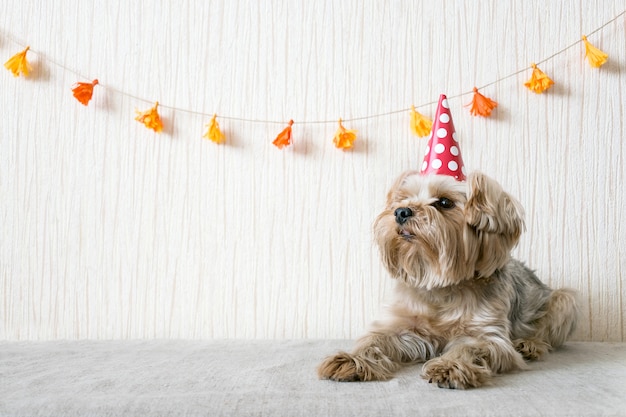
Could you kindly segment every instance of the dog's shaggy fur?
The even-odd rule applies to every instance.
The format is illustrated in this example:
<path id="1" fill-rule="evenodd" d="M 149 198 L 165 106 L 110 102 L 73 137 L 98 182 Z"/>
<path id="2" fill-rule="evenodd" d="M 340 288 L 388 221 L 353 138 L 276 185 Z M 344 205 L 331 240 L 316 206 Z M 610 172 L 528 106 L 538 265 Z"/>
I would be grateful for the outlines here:
<path id="1" fill-rule="evenodd" d="M 423 176 L 414 170 L 401 175 L 388 193 L 386 207 L 376 220 L 374 226 L 375 239 L 380 249 L 383 264 L 397 283 L 392 300 L 383 319 L 373 323 L 369 332 L 359 339 L 352 353 L 341 352 L 324 360 L 318 368 L 319 377 L 339 381 L 388 380 L 401 365 L 425 361 L 422 374 L 424 378 L 440 387 L 461 389 L 483 386 L 494 374 L 524 368 L 526 360 L 534 360 L 563 343 L 575 327 L 577 314 L 576 293 L 568 289 L 553 290 L 544 285 L 524 264 L 510 257 L 510 251 L 516 245 L 524 228 L 523 207 L 494 180 L 481 173 L 471 173 L 466 182 L 459 182 L 448 176 Z"/>

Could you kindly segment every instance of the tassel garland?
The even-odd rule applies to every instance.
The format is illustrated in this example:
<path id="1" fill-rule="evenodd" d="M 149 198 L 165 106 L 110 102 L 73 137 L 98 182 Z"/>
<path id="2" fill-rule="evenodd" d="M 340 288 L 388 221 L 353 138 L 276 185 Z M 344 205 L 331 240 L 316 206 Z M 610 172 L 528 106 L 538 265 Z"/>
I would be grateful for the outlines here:
<path id="1" fill-rule="evenodd" d="M 491 111 L 499 104 L 497 102 L 479 93 L 477 88 L 475 86 L 473 89 L 474 95 L 472 100 L 470 104 L 470 113 L 474 116 L 479 116 L 488 117 L 491 115 Z"/>
<path id="2" fill-rule="evenodd" d="M 16 54 L 6 61 L 4 65 L 8 70 L 12 72 L 13 76 L 17 77 L 21 74 L 25 76 L 28 76 L 32 70 L 32 67 L 27 60 L 26 55 L 30 48 L 28 45 L 24 50 Z"/>
<path id="3" fill-rule="evenodd" d="M 433 122 L 429 119 L 415 110 L 415 108 L 412 104 L 411 109 L 410 118 L 410 127 L 412 131 L 416 136 L 420 137 L 424 137 L 429 135 L 431 131 Z"/>
<path id="4" fill-rule="evenodd" d="M 533 70 L 531 77 L 524 85 L 529 89 L 534 92 L 539 94 L 546 90 L 550 88 L 554 83 L 547 75 L 536 66 L 536 64 L 532 63 L 531 66 Z"/>
<path id="5" fill-rule="evenodd" d="M 155 104 L 155 106 L 144 112 L 136 111 L 137 115 L 135 119 L 139 122 L 144 124 L 148 128 L 153 130 L 158 133 L 161 133 L 163 128 L 163 124 L 158 111 L 158 100 Z"/>
<path id="6" fill-rule="evenodd" d="M 599 68 L 602 65 L 607 62 L 608 54 L 607 54 L 591 44 L 587 39 L 585 35 L 581 36 L 585 46 L 585 55 L 590 65 L 595 68 Z"/>
<path id="7" fill-rule="evenodd" d="M 292 126 L 294 122 L 293 120 L 290 120 L 288 125 L 276 138 L 272 143 L 281 150 L 283 147 L 291 145 L 292 141 L 291 136 L 292 138 Z"/>
<path id="8" fill-rule="evenodd" d="M 489 117 L 494 109 L 498 106 L 497 102 L 479 93 L 478 88 L 474 87 L 472 101 L 466 105 L 473 116 Z M 26 56 L 31 47 L 26 45 L 23 51 L 16 53 L 3 64 L 16 77 L 23 76 L 28 77 L 33 69 Z M 549 89 L 555 82 L 532 62 L 532 74 L 529 80 L 525 82 L 524 86 L 533 92 L 539 94 Z M 153 107 L 145 111 L 136 110 L 136 120 L 157 133 L 161 133 L 163 129 L 163 123 L 159 114 L 157 101 Z M 433 121 L 416 111 L 415 106 L 411 105 L 410 109 L 410 130 L 418 137 L 428 136 L 432 129 Z M 339 118 L 339 126 L 333 138 L 333 145 L 339 149 L 346 150 L 352 149 L 357 136 L 357 131 L 346 129 Z M 599 68 L 607 62 L 608 54 L 591 44 L 588 40 L 586 35 L 582 35 L 581 39 L 585 47 L 585 57 L 593 68 Z M 94 87 L 100 83 L 95 79 L 91 82 L 76 82 L 71 88 L 74 97 L 82 104 L 87 106 L 92 99 Z M 225 143 L 225 135 L 220 129 L 214 113 L 202 137 L 218 144 Z M 295 122 L 291 119 L 287 125 L 271 143 L 280 149 L 292 145 L 292 126 Z M 395 111 L 389 111 L 357 118 L 352 120 L 370 119 L 396 113 L 408 111 L 404 109 Z M 625 10 L 590 33 L 594 34 L 626 14 Z M 39 61 L 47 61 L 67 71 L 77 74 L 74 70 L 41 56 Z M 521 72 L 517 71 L 493 81 L 484 87 L 496 84 Z M 230 117 L 231 119 L 252 122 L 277 123 L 271 120 L 262 120 Z M 123 91 L 110 88 L 111 91 L 123 96 L 144 101 L 144 99 L 133 96 Z M 569 49 L 573 44 L 556 52 L 541 62 L 545 62 Z M 184 110 L 169 106 L 174 111 L 179 110 L 206 116 L 211 115 L 189 110 Z M 310 123 L 333 123 L 333 120 L 323 120 Z M 463 93 L 451 97 L 455 98 L 467 94 Z"/>
<path id="9" fill-rule="evenodd" d="M 214 114 L 209 124 L 207 125 L 208 129 L 203 137 L 210 140 L 215 143 L 218 144 L 224 143 L 225 139 L 225 135 L 221 131 L 218 123 L 216 120 L 216 115 Z"/>
<path id="10" fill-rule="evenodd" d="M 75 83 L 72 87 L 73 95 L 81 104 L 87 106 L 92 97 L 93 93 L 93 88 L 100 82 L 96 79 L 90 83 L 86 82 L 79 82 Z"/>
<path id="11" fill-rule="evenodd" d="M 340 149 L 345 150 L 353 148 L 354 140 L 355 142 L 357 130 L 347 130 L 342 124 L 342 119 L 338 119 L 339 127 L 333 139 L 334 146 Z"/>

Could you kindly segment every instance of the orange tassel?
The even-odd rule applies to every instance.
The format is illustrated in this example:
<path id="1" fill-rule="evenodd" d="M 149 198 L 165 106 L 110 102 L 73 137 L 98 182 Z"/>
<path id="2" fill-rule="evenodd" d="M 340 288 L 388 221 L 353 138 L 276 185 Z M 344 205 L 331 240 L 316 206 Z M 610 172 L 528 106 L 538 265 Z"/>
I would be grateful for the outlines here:
<path id="1" fill-rule="evenodd" d="M 339 119 L 339 127 L 333 139 L 334 144 L 338 149 L 342 149 L 344 150 L 353 148 L 353 144 L 356 139 L 356 130 L 348 130 L 342 125 L 342 121 L 343 120 Z"/>
<path id="2" fill-rule="evenodd" d="M 592 67 L 597 68 L 607 62 L 608 55 L 588 42 L 587 38 L 584 34 L 582 37 L 585 47 L 585 54 L 589 62 Z"/>
<path id="3" fill-rule="evenodd" d="M 474 116 L 478 116 L 489 117 L 492 111 L 498 104 L 497 102 L 479 93 L 476 87 L 473 88 L 474 94 L 471 104 L 467 104 L 472 107 L 470 107 L 470 113 Z"/>
<path id="4" fill-rule="evenodd" d="M 292 126 L 294 122 L 293 120 L 290 120 L 288 125 L 276 138 L 272 143 L 281 150 L 283 147 L 291 145 L 292 141 L 291 137 L 292 135 Z"/>
<path id="5" fill-rule="evenodd" d="M 28 45 L 24 50 L 16 54 L 9 59 L 4 65 L 16 78 L 20 73 L 25 76 L 28 76 L 32 68 L 27 59 L 26 55 L 30 47 Z"/>
<path id="6" fill-rule="evenodd" d="M 158 133 L 162 132 L 163 126 L 158 110 L 158 106 L 159 104 L 157 100 L 155 106 L 144 112 L 136 111 L 137 115 L 135 119 L 136 120 L 144 124 L 148 128 L 153 130 Z"/>
<path id="7" fill-rule="evenodd" d="M 79 82 L 75 83 L 72 87 L 73 94 L 76 99 L 83 105 L 87 106 L 92 97 L 93 91 L 94 86 L 100 82 L 96 79 L 90 83 L 86 82 Z"/>
<path id="8" fill-rule="evenodd" d="M 429 135 L 432 128 L 433 122 L 429 119 L 423 115 L 416 111 L 414 106 L 411 106 L 411 115 L 410 126 L 413 133 L 419 137 L 424 137 Z"/>
<path id="9" fill-rule="evenodd" d="M 533 69 L 531 79 L 527 81 L 524 85 L 532 91 L 536 93 L 541 93 L 551 87 L 554 83 L 550 78 L 533 63 L 530 65 Z"/>
<path id="10" fill-rule="evenodd" d="M 222 144 L 225 140 L 225 135 L 221 131 L 218 123 L 216 120 L 216 115 L 214 114 L 209 124 L 207 125 L 208 129 L 203 137 L 210 140 L 217 144 Z"/>

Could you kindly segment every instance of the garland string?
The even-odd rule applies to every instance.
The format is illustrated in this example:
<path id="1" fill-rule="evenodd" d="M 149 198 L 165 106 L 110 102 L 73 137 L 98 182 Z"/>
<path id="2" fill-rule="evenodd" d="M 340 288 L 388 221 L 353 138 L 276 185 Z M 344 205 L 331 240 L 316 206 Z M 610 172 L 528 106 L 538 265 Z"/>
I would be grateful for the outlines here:
<path id="1" fill-rule="evenodd" d="M 583 42 L 590 65 L 597 68 L 606 62 L 607 55 L 589 43 L 588 38 L 626 14 L 626 9 L 575 42 L 532 64 L 533 76 L 524 85 L 534 92 L 540 93 L 548 89 L 554 82 L 537 67 Z M 415 109 L 435 105 L 438 101 L 430 101 L 406 108 L 362 116 L 339 120 L 339 128 L 334 138 L 335 145 L 341 149 L 350 149 L 357 133 L 344 128 L 342 122 L 354 122 L 380 118 L 401 113 L 411 112 L 411 128 L 416 135 L 423 136 L 423 128 L 416 125 L 428 126 L 430 121 L 423 115 L 416 113 Z M 163 126 L 157 108 L 159 107 L 179 112 L 206 117 L 213 116 L 206 137 L 217 143 L 224 143 L 224 137 L 217 123 L 215 114 L 157 103 L 150 109 L 143 112 L 137 111 L 137 120 L 156 132 L 161 132 Z M 59 62 L 17 40 L 12 35 L 3 34 L 9 40 L 25 49 L 9 59 L 4 65 L 17 77 L 21 74 L 27 76 L 31 68 L 26 58 L 27 51 L 36 54 L 44 61 L 54 65 L 82 79 L 90 79 L 78 71 Z M 474 115 L 488 117 L 492 109 L 497 106 L 496 102 L 477 92 L 528 71 L 528 66 L 471 90 L 448 96 L 449 100 L 472 94 L 474 99 L 466 106 L 471 106 L 470 112 Z M 82 104 L 87 105 L 91 97 L 93 87 L 97 85 L 101 88 L 127 98 L 146 103 L 153 103 L 153 101 L 134 95 L 95 80 L 91 82 L 76 82 L 72 90 L 75 96 Z M 280 148 L 291 144 L 291 125 L 335 124 L 337 120 L 323 119 L 308 121 L 291 121 L 273 143 Z M 268 124 L 285 124 L 284 121 L 271 120 L 219 115 L 222 119 L 231 121 Z"/>

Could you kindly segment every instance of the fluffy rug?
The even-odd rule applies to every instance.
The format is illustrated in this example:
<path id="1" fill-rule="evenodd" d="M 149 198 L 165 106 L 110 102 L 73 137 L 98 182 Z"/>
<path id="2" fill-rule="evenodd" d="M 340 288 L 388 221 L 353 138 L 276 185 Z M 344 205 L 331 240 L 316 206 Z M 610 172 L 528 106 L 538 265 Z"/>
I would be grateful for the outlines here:
<path id="1" fill-rule="evenodd" d="M 540 362 L 531 363 L 530 370 L 496 377 L 490 387 L 461 391 L 439 389 L 419 377 L 421 365 L 406 368 L 388 382 L 338 383 L 316 379 L 315 368 L 322 358 L 340 349 L 350 349 L 351 341 L 319 341 L 315 340 L 261 341 L 216 340 L 212 341 L 108 341 L 0 342 L 0 416 L 308 416 L 498 416 L 593 416 L 626 415 L 626 344 L 598 343 L 569 343 Z"/>

